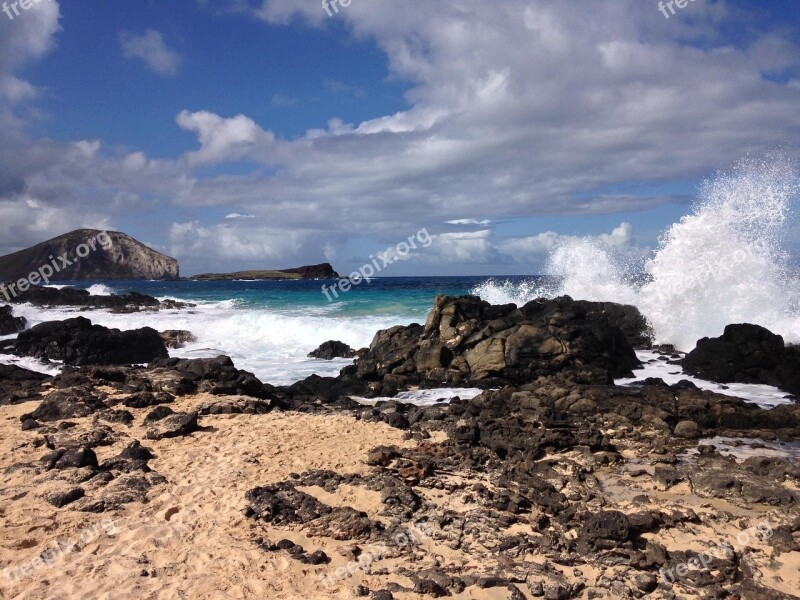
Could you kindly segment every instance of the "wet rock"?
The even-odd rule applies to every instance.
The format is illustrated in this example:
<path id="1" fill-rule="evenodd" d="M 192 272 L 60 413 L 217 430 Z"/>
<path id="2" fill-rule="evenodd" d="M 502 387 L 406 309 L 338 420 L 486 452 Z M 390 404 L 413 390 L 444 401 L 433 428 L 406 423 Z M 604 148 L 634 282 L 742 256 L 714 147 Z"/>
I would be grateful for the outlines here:
<path id="1" fill-rule="evenodd" d="M 697 424 L 693 421 L 686 420 L 680 422 L 675 426 L 674 433 L 675 437 L 690 439 L 695 439 L 700 438 L 702 434 Z"/>
<path id="2" fill-rule="evenodd" d="M 15 334 L 25 329 L 27 321 L 24 317 L 13 317 L 13 310 L 11 306 L 0 306 L 0 336 L 10 335 Z"/>
<path id="3" fill-rule="evenodd" d="M 390 376 L 402 383 L 429 380 L 453 384 L 487 382 L 497 378 L 509 383 L 521 383 L 549 373 L 555 373 L 578 364 L 595 366 L 615 376 L 630 375 L 638 363 L 633 349 L 620 328 L 612 323 L 611 311 L 565 297 L 549 301 L 536 300 L 518 309 L 515 305 L 493 306 L 473 296 L 456 297 L 439 296 L 424 328 L 414 324 L 378 332 L 365 355 L 356 361 L 355 376 L 361 380 L 391 382 Z"/>
<path id="4" fill-rule="evenodd" d="M 15 365 L 0 365 L 0 406 L 10 404 L 17 404 L 26 401 L 37 400 L 41 398 L 40 394 L 43 384 L 52 380 L 50 376 L 22 368 Z"/>
<path id="5" fill-rule="evenodd" d="M 356 351 L 351 348 L 350 346 L 339 341 L 327 341 L 320 345 L 319 347 L 308 354 L 308 358 L 313 358 L 325 360 L 332 360 L 336 358 L 352 358 L 356 356 Z"/>
<path id="6" fill-rule="evenodd" d="M 121 313 L 136 312 L 140 310 L 157 310 L 161 308 L 187 308 L 195 306 L 194 304 L 170 301 L 159 302 L 156 298 L 135 292 L 122 295 L 113 294 L 108 296 L 91 295 L 87 290 L 69 287 L 58 289 L 50 287 L 32 286 L 30 288 L 12 298 L 10 302 L 20 304 L 29 303 L 35 306 L 45 307 L 66 306 L 81 307 L 89 309 L 105 309 Z"/>
<path id="7" fill-rule="evenodd" d="M 63 321 L 54 321 L 42 323 L 20 333 L 17 339 L 16 348 L 21 355 L 62 361 L 70 365 L 85 365 L 92 364 L 109 365 L 146 363 L 160 357 L 168 356 L 167 350 L 159 335 L 154 329 L 146 327 L 138 330 L 122 331 L 93 324 L 83 316 Z"/>
<path id="8" fill-rule="evenodd" d="M 170 349 L 176 349 L 184 347 L 186 343 L 191 343 L 197 341 L 197 339 L 190 331 L 182 330 L 168 330 L 161 332 L 159 334 L 164 342 L 165 346 Z"/>
<path id="9" fill-rule="evenodd" d="M 685 357 L 682 362 L 685 371 L 701 378 L 721 383 L 744 383 L 763 384 L 776 386 L 795 395 L 800 394 L 800 348 L 785 346 L 783 338 L 758 325 L 746 324 L 734 324 L 726 327 L 722 336 L 718 338 L 704 338 L 698 341 L 696 348 Z"/>

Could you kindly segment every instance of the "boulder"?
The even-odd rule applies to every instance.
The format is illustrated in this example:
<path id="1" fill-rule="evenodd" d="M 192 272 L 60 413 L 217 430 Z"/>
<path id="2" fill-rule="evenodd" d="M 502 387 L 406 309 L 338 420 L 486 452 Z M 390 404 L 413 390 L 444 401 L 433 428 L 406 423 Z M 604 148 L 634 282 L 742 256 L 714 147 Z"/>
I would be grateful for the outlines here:
<path id="1" fill-rule="evenodd" d="M 0 334 L 2 336 L 15 334 L 21 331 L 25 328 L 27 322 L 24 317 L 13 317 L 12 307 L 8 306 L 0 306 Z"/>
<path id="2" fill-rule="evenodd" d="M 337 358 L 352 358 L 356 356 L 356 351 L 351 348 L 350 346 L 342 342 L 331 340 L 323 343 L 316 349 L 307 355 L 309 358 L 313 358 L 325 360 L 331 360 Z"/>
<path id="3" fill-rule="evenodd" d="M 150 371 L 180 374 L 194 391 L 216 395 L 237 396 L 247 396 L 264 400 L 276 400 L 275 388 L 261 382 L 252 373 L 235 368 L 233 361 L 228 357 L 223 355 L 209 359 L 194 359 L 160 358 L 152 362 L 149 366 Z"/>
<path id="4" fill-rule="evenodd" d="M 147 431 L 146 438 L 153 440 L 157 440 L 166 438 L 181 437 L 188 435 L 193 432 L 198 430 L 198 412 L 192 412 L 190 413 L 175 413 L 167 416 L 154 422 L 152 427 Z"/>
<path id="5" fill-rule="evenodd" d="M 147 327 L 136 330 L 122 331 L 93 324 L 83 316 L 63 321 L 54 321 L 42 323 L 21 333 L 17 339 L 16 348 L 21 355 L 60 361 L 70 365 L 115 365 L 147 363 L 155 359 L 168 356 L 168 352 L 158 332 L 151 328 Z"/>
<path id="6" fill-rule="evenodd" d="M 674 432 L 675 437 L 690 439 L 696 439 L 701 437 L 701 432 L 696 422 L 689 420 L 679 422 L 675 427 Z"/>
<path id="7" fill-rule="evenodd" d="M 195 336 L 190 331 L 182 330 L 167 330 L 159 333 L 167 348 L 174 349 L 182 348 L 185 344 L 197 341 Z"/>
<path id="8" fill-rule="evenodd" d="M 646 323 L 635 308 L 603 303 L 577 302 L 568 297 L 533 301 L 518 309 L 514 304 L 494 306 L 474 296 L 453 297 L 439 296 L 424 328 L 417 324 L 394 327 L 377 333 L 365 355 L 356 360 L 355 377 L 363 381 L 379 381 L 383 383 L 383 393 L 390 395 L 402 386 L 423 383 L 460 385 L 482 383 L 487 385 L 508 383 L 518 384 L 567 369 L 593 369 L 606 372 L 605 380 L 630 374 L 640 364 L 630 341 L 642 346 L 646 338 Z M 617 323 L 625 325 L 627 335 Z"/>
<path id="9" fill-rule="evenodd" d="M 698 341 L 696 348 L 683 359 L 682 364 L 685 371 L 700 378 L 720 383 L 739 383 L 772 385 L 796 395 L 800 395 L 800 349 L 793 347 L 786 347 L 782 337 L 761 326 L 750 324 L 733 324 L 726 327 L 722 336 L 715 338 L 704 338 Z"/>
<path id="10" fill-rule="evenodd" d="M 15 365 L 0 365 L 0 406 L 8 404 L 16 404 L 25 401 L 33 400 L 41 398 L 40 393 L 43 383 L 52 379 L 50 376 L 22 368 Z"/>

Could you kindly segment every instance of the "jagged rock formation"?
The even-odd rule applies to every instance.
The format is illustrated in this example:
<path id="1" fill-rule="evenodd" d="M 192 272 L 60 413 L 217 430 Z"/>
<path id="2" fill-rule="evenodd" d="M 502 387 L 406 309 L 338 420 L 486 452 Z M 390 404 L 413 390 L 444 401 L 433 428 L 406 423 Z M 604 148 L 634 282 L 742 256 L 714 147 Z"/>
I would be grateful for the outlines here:
<path id="1" fill-rule="evenodd" d="M 8 306 L 0 306 L 0 335 L 11 335 L 23 330 L 27 322 L 24 317 L 13 317 L 12 307 Z"/>
<path id="2" fill-rule="evenodd" d="M 717 338 L 704 338 L 698 341 L 696 348 L 684 358 L 682 363 L 685 371 L 701 378 L 721 383 L 740 383 L 772 385 L 796 395 L 800 395 L 800 348 L 791 346 L 786 347 L 783 338 L 758 325 L 746 324 L 734 324 L 726 327 L 722 336 Z"/>
<path id="3" fill-rule="evenodd" d="M 93 324 L 83 316 L 63 321 L 55 321 L 42 323 L 19 334 L 16 344 L 17 351 L 23 355 L 62 361 L 71 365 L 111 365 L 145 363 L 160 358 L 168 358 L 168 352 L 158 332 L 151 328 L 147 327 L 136 330 L 122 331 Z"/>
<path id="4" fill-rule="evenodd" d="M 353 358 L 358 354 L 350 346 L 340 341 L 332 340 L 323 343 L 316 349 L 311 352 L 307 355 L 310 358 L 315 358 L 325 360 L 332 360 L 336 358 Z"/>
<path id="5" fill-rule="evenodd" d="M 115 294 L 104 296 L 91 295 L 89 291 L 70 287 L 60 289 L 35 286 L 10 298 L 11 302 L 17 304 L 27 303 L 40 307 L 56 307 L 60 306 L 81 307 L 88 310 L 97 309 L 107 309 L 113 312 L 122 313 L 138 312 L 143 310 L 156 311 L 162 309 L 178 309 L 194 307 L 194 304 L 181 302 L 169 299 L 161 301 L 151 296 L 134 292 L 119 295 Z"/>
<path id="6" fill-rule="evenodd" d="M 618 306 L 612 313 L 603 304 L 573 301 L 570 297 L 533 301 L 520 308 L 513 304 L 494 306 L 474 296 L 453 297 L 439 296 L 425 326 L 414 324 L 406 327 L 398 326 L 377 333 L 368 351 L 349 372 L 361 381 L 382 382 L 383 394 L 423 381 L 452 384 L 524 383 L 571 367 L 584 366 L 604 372 L 603 379 L 630 375 L 639 364 L 631 342 L 638 343 L 646 336 L 646 323 L 635 308 Z M 624 319 L 629 336 L 616 324 Z M 630 324 L 638 322 L 642 327 L 638 330 Z"/>
<path id="7" fill-rule="evenodd" d="M 81 280 L 178 279 L 179 267 L 177 260 L 159 253 L 124 233 L 116 232 L 106 232 L 90 229 L 79 229 L 6 256 L 0 257 L 0 281 L 16 281 L 36 272 L 47 274 L 50 281 Z M 40 281 L 31 281 L 34 285 Z M 60 260 L 63 255 L 66 261 Z"/>

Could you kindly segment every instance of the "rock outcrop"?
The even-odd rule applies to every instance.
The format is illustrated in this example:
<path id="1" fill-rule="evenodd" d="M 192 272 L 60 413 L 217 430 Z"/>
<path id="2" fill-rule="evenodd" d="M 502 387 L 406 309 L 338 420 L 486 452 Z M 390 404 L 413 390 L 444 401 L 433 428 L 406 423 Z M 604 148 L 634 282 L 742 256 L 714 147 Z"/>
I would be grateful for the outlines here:
<path id="1" fill-rule="evenodd" d="M 357 353 L 348 345 L 342 342 L 333 340 L 325 342 L 307 355 L 310 358 L 315 358 L 325 360 L 332 360 L 336 358 L 351 358 L 355 357 Z"/>
<path id="2" fill-rule="evenodd" d="M 160 301 L 154 297 L 136 292 L 131 292 L 126 294 L 98 295 L 91 295 L 88 290 L 73 288 L 57 288 L 34 286 L 10 298 L 11 303 L 27 303 L 41 307 L 69 306 L 90 309 L 105 309 L 115 312 L 136 312 L 144 310 L 178 309 L 196 306 L 195 305 L 171 300 Z"/>
<path id="3" fill-rule="evenodd" d="M 37 400 L 41 398 L 40 392 L 42 383 L 51 379 L 50 376 L 37 372 L 32 371 L 13 365 L 8 365 L 0 364 L 0 405 L 11 404 L 16 404 L 24 401 Z"/>
<path id="4" fill-rule="evenodd" d="M 455 385 L 523 383 L 573 367 L 592 368 L 602 380 L 629 375 L 639 364 L 631 342 L 639 343 L 647 336 L 646 323 L 634 307 L 620 307 L 615 314 L 602 304 L 573 301 L 570 297 L 533 301 L 520 308 L 513 304 L 494 306 L 474 296 L 453 297 L 439 296 L 425 325 L 398 326 L 377 333 L 365 355 L 359 358 L 353 368 L 344 370 L 343 375 L 354 375 L 360 381 L 382 382 L 382 394 L 425 381 Z M 619 326 L 623 313 L 630 314 L 627 336 Z"/>
<path id="5" fill-rule="evenodd" d="M 23 317 L 13 317 L 12 307 L 8 306 L 0 306 L 0 335 L 11 335 L 22 331 L 26 325 L 26 319 Z"/>
<path id="6" fill-rule="evenodd" d="M 159 253 L 124 233 L 116 232 L 106 232 L 90 229 L 79 229 L 0 258 L 0 280 L 17 281 L 46 266 L 57 267 L 48 269 L 52 274 L 48 277 L 50 281 L 83 280 L 101 280 L 178 279 L 179 267 L 177 260 Z M 69 264 L 59 259 L 63 255 Z"/>
<path id="7" fill-rule="evenodd" d="M 758 325 L 746 324 L 734 324 L 726 327 L 722 336 L 717 338 L 704 338 L 698 341 L 696 348 L 685 357 L 682 363 L 685 371 L 700 378 L 722 383 L 739 383 L 772 385 L 800 397 L 800 348 L 785 346 L 783 338 Z"/>
<path id="8" fill-rule="evenodd" d="M 16 344 L 16 349 L 21 355 L 52 360 L 58 360 L 70 365 L 115 365 L 145 363 L 168 356 L 168 352 L 158 332 L 147 327 L 136 330 L 122 331 L 93 324 L 83 316 L 63 321 L 44 322 L 19 334 Z"/>

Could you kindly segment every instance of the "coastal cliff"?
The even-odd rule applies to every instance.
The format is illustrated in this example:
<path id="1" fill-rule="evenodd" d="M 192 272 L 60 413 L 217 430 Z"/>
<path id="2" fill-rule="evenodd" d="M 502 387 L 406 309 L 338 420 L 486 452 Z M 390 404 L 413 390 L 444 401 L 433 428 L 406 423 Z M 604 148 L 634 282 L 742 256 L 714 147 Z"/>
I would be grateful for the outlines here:
<path id="1" fill-rule="evenodd" d="M 0 281 L 24 278 L 46 265 L 52 265 L 53 274 L 48 279 L 52 281 L 81 280 L 98 280 L 177 279 L 179 275 L 179 265 L 177 260 L 162 254 L 123 233 L 86 229 L 79 229 L 0 258 Z"/>

